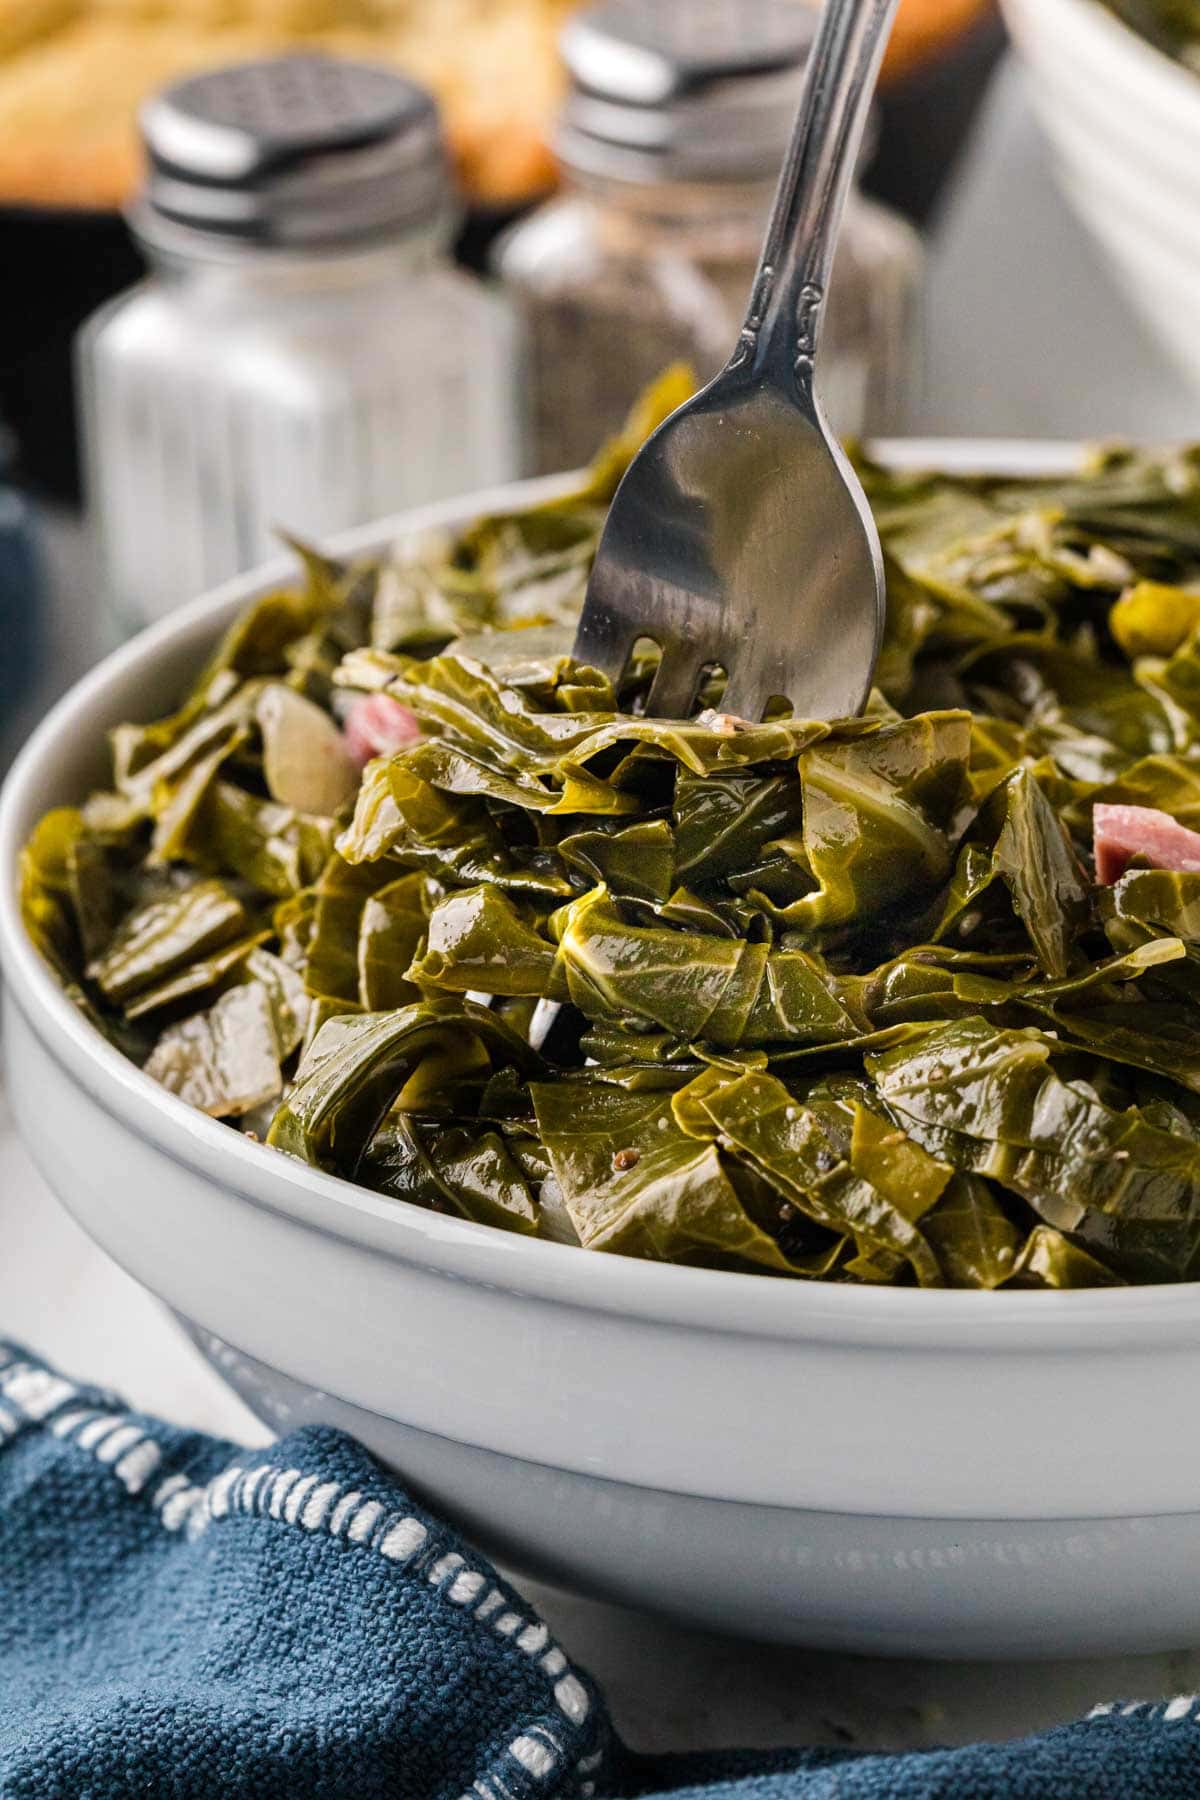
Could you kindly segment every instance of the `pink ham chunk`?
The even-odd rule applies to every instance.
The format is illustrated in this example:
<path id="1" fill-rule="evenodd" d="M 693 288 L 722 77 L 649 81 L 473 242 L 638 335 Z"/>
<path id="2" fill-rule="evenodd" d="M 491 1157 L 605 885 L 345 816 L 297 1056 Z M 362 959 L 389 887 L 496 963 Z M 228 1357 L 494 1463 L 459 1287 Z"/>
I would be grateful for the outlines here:
<path id="1" fill-rule="evenodd" d="M 1104 885 L 1112 885 L 1118 880 L 1133 857 L 1142 855 L 1155 867 L 1178 872 L 1200 871 L 1200 833 L 1189 829 L 1161 810 L 1137 806 L 1096 804 L 1093 813 L 1094 852 L 1097 880 Z"/>
<path id="2" fill-rule="evenodd" d="M 418 720 L 411 710 L 386 694 L 377 693 L 357 698 L 347 711 L 343 726 L 345 743 L 355 761 L 362 767 L 374 757 L 394 753 L 416 742 L 423 735 Z"/>

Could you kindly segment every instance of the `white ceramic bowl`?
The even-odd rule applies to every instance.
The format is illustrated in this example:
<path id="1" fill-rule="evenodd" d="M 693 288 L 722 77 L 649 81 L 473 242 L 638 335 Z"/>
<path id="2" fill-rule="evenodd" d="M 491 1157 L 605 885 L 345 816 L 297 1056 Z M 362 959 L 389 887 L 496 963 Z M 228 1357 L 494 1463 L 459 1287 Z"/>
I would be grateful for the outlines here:
<path id="1" fill-rule="evenodd" d="M 1038 116 L 1055 152 L 1062 187 L 1104 251 L 1126 294 L 1188 377 L 1200 386 L 1200 78 L 1138 35 L 1096 0 L 1001 0 L 1011 33 L 1029 68 Z"/>
<path id="2" fill-rule="evenodd" d="M 18 847 L 45 808 L 78 798 L 103 772 L 105 727 L 167 707 L 239 605 L 280 578 L 279 564 L 183 610 L 108 659 L 50 714 L 15 766 L 0 802 L 0 949 L 5 977 L 5 1080 L 19 1126 L 45 1178 L 95 1240 L 179 1315 L 211 1361 L 270 1424 L 319 1419 L 344 1425 L 509 1565 L 584 1590 L 743 1634 L 863 1651 L 940 1655 L 1062 1654 L 1172 1647 L 1200 1637 L 1200 1445 L 1190 1407 L 1200 1382 L 1200 1284 L 1153 1290 L 997 1294 L 876 1290 L 653 1265 L 515 1237 L 386 1200 L 264 1148 L 187 1108 L 110 1048 L 70 1004 L 23 934 L 14 901 Z M 915 452 L 949 465 L 1053 467 L 1063 452 L 936 445 Z M 422 517 L 467 518 L 496 495 Z M 356 536 L 358 548 L 390 541 L 395 525 Z"/>

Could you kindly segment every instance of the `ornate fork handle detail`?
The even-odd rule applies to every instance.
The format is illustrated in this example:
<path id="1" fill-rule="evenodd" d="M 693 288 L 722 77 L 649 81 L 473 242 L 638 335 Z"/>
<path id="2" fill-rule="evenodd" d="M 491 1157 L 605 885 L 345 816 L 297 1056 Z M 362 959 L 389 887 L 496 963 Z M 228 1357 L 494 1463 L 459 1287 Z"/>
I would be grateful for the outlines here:
<path id="1" fill-rule="evenodd" d="M 802 388 L 811 388 L 817 338 L 825 296 L 824 288 L 810 281 L 801 288 L 798 300 L 796 323 L 796 351 L 793 370 Z"/>
<path id="2" fill-rule="evenodd" d="M 817 336 L 826 292 L 817 283 L 809 282 L 802 287 L 798 296 L 795 326 L 795 353 L 793 371 L 802 391 L 811 391 Z M 768 264 L 760 271 L 735 351 L 728 365 L 730 369 L 740 368 L 753 361 L 774 285 L 775 269 Z"/>
<path id="3" fill-rule="evenodd" d="M 787 369 L 806 395 L 810 389 L 837 231 L 867 118 L 876 76 L 898 0 L 827 0 L 809 57 L 794 138 L 781 174 L 754 288 L 732 367 L 756 367 L 769 360 L 777 377 Z"/>
<path id="4" fill-rule="evenodd" d="M 759 336 L 770 302 L 774 285 L 776 270 L 771 263 L 760 265 L 753 287 L 746 315 L 735 350 L 728 364 L 729 368 L 738 368 L 752 361 L 757 349 Z"/>

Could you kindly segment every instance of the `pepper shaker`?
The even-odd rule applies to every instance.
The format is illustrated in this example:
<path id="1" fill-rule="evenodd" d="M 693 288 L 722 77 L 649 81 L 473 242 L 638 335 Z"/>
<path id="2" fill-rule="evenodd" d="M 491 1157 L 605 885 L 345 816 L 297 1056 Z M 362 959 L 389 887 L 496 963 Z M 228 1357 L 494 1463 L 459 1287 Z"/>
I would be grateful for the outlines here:
<path id="1" fill-rule="evenodd" d="M 570 19 L 561 40 L 571 84 L 554 145 L 563 175 L 563 193 L 511 229 L 497 248 L 496 267 L 515 301 L 524 330 L 530 435 L 525 462 L 536 473 L 584 462 L 599 434 L 617 429 L 631 401 L 668 363 L 683 358 L 705 379 L 722 366 L 744 314 L 783 154 L 787 145 L 815 27 L 813 9 L 791 0 L 609 0 Z M 903 430 L 917 365 L 917 305 L 923 259 L 916 234 L 898 215 L 853 191 L 848 201 L 829 295 L 822 355 L 823 396 L 834 427 L 845 436 Z"/>

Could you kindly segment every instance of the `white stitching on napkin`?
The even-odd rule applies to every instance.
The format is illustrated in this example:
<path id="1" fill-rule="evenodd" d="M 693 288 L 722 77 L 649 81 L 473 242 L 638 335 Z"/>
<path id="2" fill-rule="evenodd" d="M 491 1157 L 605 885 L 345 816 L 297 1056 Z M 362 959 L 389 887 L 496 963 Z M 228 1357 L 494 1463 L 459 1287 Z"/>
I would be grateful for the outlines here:
<path id="1" fill-rule="evenodd" d="M 32 1420 L 40 1422 L 79 1392 L 72 1383 L 45 1370 L 28 1365 L 18 1365 L 3 1377 L 3 1389 L 7 1397 Z"/>
<path id="2" fill-rule="evenodd" d="M 140 1426 L 134 1423 L 127 1422 L 105 1436 L 104 1440 L 98 1447 L 96 1451 L 97 1460 L 106 1464 L 116 1464 L 127 1450 L 131 1449 L 144 1435 Z"/>
<path id="3" fill-rule="evenodd" d="M 557 1709 L 569 1726 L 579 1729 L 591 1713 L 588 1692 L 541 1620 L 511 1609 L 503 1592 L 456 1550 L 438 1554 L 425 1523 L 405 1513 L 386 1518 L 384 1505 L 315 1475 L 266 1463 L 248 1469 L 235 1462 L 201 1486 L 181 1472 L 165 1475 L 154 1487 L 148 1502 L 165 1530 L 199 1536 L 213 1522 L 237 1515 L 269 1518 L 310 1533 L 325 1532 L 334 1539 L 379 1554 L 396 1566 L 416 1566 L 449 1604 L 473 1614 L 479 1622 L 523 1652 L 548 1677 Z M 129 1413 L 117 1407 L 69 1404 L 82 1398 L 78 1387 L 38 1365 L 13 1360 L 11 1351 L 0 1350 L 0 1446 L 27 1424 L 37 1424 L 92 1455 L 133 1496 L 141 1493 L 162 1464 L 163 1449 Z M 543 1781 L 560 1765 L 566 1747 L 544 1724 L 529 1725 L 505 1750 L 527 1776 Z M 511 1800 L 511 1791 L 499 1773 L 491 1768 L 463 1800 Z M 576 1779 L 599 1767 L 604 1753 L 600 1750 L 577 1760 Z M 1182 1718 L 1197 1700 L 1171 1702 L 1163 1717 Z M 587 1800 L 596 1783 L 581 1779 L 577 1792 Z"/>
<path id="4" fill-rule="evenodd" d="M 464 1567 L 465 1558 L 457 1553 L 448 1553 L 435 1561 L 433 1565 L 428 1572 L 427 1578 L 431 1585 L 437 1585 L 448 1577 Z"/>
<path id="5" fill-rule="evenodd" d="M 301 1471 L 295 1468 L 289 1468 L 276 1476 L 271 1488 L 270 1497 L 266 1504 L 266 1510 L 269 1516 L 277 1520 L 281 1519 L 283 1503 L 289 1490 L 301 1476 Z"/>
<path id="6" fill-rule="evenodd" d="M 239 1465 L 234 1465 L 208 1484 L 206 1496 L 206 1508 L 209 1519 L 213 1519 L 227 1515 L 230 1509 L 233 1491 L 243 1472 Z"/>
<path id="7" fill-rule="evenodd" d="M 312 1491 L 320 1481 L 318 1474 L 308 1474 L 289 1491 L 283 1510 L 284 1519 L 291 1524 L 295 1524 L 299 1517 L 301 1509 Z"/>
<path id="8" fill-rule="evenodd" d="M 241 1484 L 238 1495 L 238 1504 L 244 1513 L 253 1513 L 259 1490 L 265 1481 L 273 1472 L 269 1465 L 260 1465 L 246 1476 Z"/>
<path id="9" fill-rule="evenodd" d="M 362 1499 L 362 1494 L 355 1489 L 342 1496 L 336 1505 L 330 1519 L 328 1528 L 331 1536 L 339 1536 L 348 1519 Z"/>
<path id="10" fill-rule="evenodd" d="M 191 1486 L 187 1477 L 179 1472 L 165 1478 L 159 1485 L 152 1497 L 151 1504 L 155 1510 L 161 1510 L 162 1505 L 175 1493 Z"/>
<path id="11" fill-rule="evenodd" d="M 440 1590 L 448 1603 L 474 1612 L 476 1618 L 532 1658 L 550 1680 L 556 1708 L 573 1727 L 581 1728 L 590 1713 L 590 1700 L 585 1686 L 571 1670 L 562 1649 L 552 1642 L 546 1624 L 506 1606 L 506 1596 L 457 1551 L 434 1555 L 426 1525 L 409 1515 L 394 1516 L 380 1528 L 386 1509 L 376 1500 L 365 1501 L 357 1489 L 339 1495 L 338 1483 L 316 1484 L 318 1477 L 264 1463 L 247 1473 L 237 1466 L 212 1479 L 208 1492 L 225 1482 L 226 1505 L 220 1498 L 196 1501 L 195 1492 L 168 1498 L 200 1530 L 213 1518 L 239 1512 L 267 1516 L 306 1531 L 321 1531 L 358 1548 L 367 1547 L 394 1563 L 410 1565 L 420 1559 L 425 1566 L 425 1579 Z M 558 1762 L 563 1748 L 547 1729 L 529 1727 L 522 1738 L 542 1738 L 541 1754 Z M 494 1770 L 486 1782 L 475 1783 L 475 1794 L 487 1793 L 490 1800 L 508 1791 Z M 600 1766 L 602 1751 L 576 1765 L 579 1775 Z"/>
<path id="12" fill-rule="evenodd" d="M 143 1437 L 141 1441 L 129 1450 L 115 1466 L 114 1473 L 130 1494 L 138 1494 L 160 1465 L 162 1454 L 160 1447 L 149 1437 Z"/>
<path id="13" fill-rule="evenodd" d="M 304 1529 L 311 1531 L 318 1529 L 323 1523 L 329 1504 L 340 1491 L 340 1484 L 335 1481 L 328 1481 L 315 1488 L 306 1501 L 300 1520 Z"/>
<path id="14" fill-rule="evenodd" d="M 93 1409 L 84 1408 L 69 1411 L 50 1421 L 49 1428 L 54 1435 L 63 1438 L 69 1436 L 87 1419 L 95 1416 Z"/>
<path id="15" fill-rule="evenodd" d="M 128 1413 L 84 1406 L 60 1410 L 80 1397 L 76 1385 L 43 1369 L 13 1361 L 7 1350 L 0 1361 L 0 1392 L 27 1422 L 45 1424 L 54 1435 L 65 1440 L 73 1436 L 81 1448 L 89 1450 L 100 1463 L 111 1466 L 114 1474 L 130 1495 L 138 1493 L 161 1463 L 161 1448 Z M 5 1407 L 0 1407 L 0 1444 L 15 1435 L 21 1422 Z"/>
<path id="16" fill-rule="evenodd" d="M 554 1692 L 555 1699 L 560 1709 L 573 1724 L 581 1724 L 588 1714 L 590 1702 L 585 1688 L 574 1674 L 568 1674 L 560 1679 L 555 1685 Z"/>
<path id="17" fill-rule="evenodd" d="M 347 1530 L 347 1540 L 358 1545 L 369 1541 L 385 1509 L 378 1501 L 370 1500 L 358 1509 Z"/>
<path id="18" fill-rule="evenodd" d="M 521 1735 L 509 1745 L 509 1751 L 525 1770 L 536 1778 L 543 1779 L 553 1770 L 557 1758 L 548 1746 L 529 1735 Z"/>
<path id="19" fill-rule="evenodd" d="M 95 1417 L 76 1434 L 75 1442 L 82 1448 L 96 1453 L 103 1440 L 121 1425 L 120 1415 L 101 1414 Z"/>
<path id="20" fill-rule="evenodd" d="M 192 1520 L 200 1516 L 205 1499 L 205 1490 L 190 1483 L 184 1478 L 183 1486 L 169 1496 L 159 1510 L 160 1521 L 166 1530 L 173 1532 L 190 1525 Z"/>
<path id="21" fill-rule="evenodd" d="M 453 1604 L 467 1606 L 477 1600 L 486 1584 L 486 1577 L 479 1571 L 467 1570 L 457 1575 L 446 1591 L 446 1598 Z"/>
<path id="22" fill-rule="evenodd" d="M 407 1562 L 425 1547 L 428 1537 L 427 1528 L 417 1519 L 402 1515 L 383 1535 L 377 1547 L 381 1555 L 395 1562 Z"/>
<path id="23" fill-rule="evenodd" d="M 1200 1694 L 1178 1695 L 1162 1704 L 1145 1701 L 1120 1702 L 1110 1701 L 1095 1704 L 1085 1716 L 1085 1722 L 1095 1722 L 1114 1717 L 1129 1717 L 1145 1711 L 1150 1717 L 1165 1723 L 1176 1723 L 1186 1720 L 1200 1724 Z"/>

